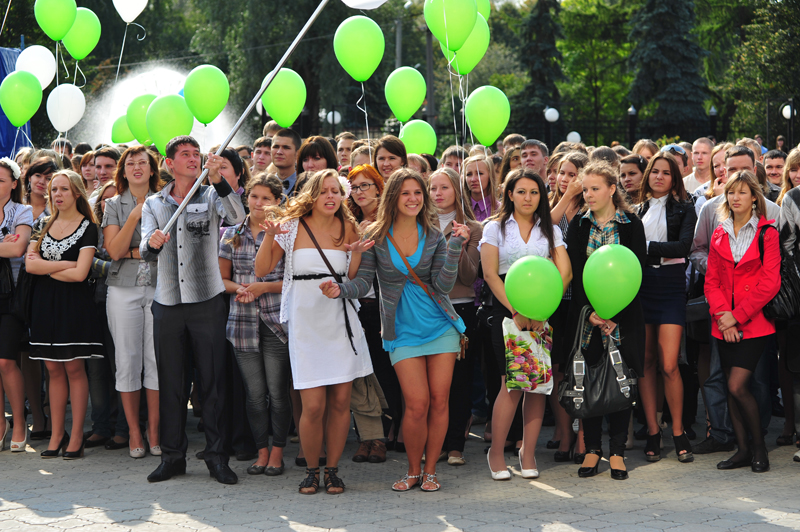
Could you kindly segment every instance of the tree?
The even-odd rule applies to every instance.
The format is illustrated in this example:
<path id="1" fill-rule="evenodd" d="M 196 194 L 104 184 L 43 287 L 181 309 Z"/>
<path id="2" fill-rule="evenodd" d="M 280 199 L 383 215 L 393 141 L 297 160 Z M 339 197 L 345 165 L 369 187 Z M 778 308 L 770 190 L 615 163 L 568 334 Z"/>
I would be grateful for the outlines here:
<path id="1" fill-rule="evenodd" d="M 635 76 L 628 95 L 641 114 L 653 116 L 652 125 L 663 134 L 672 135 L 680 132 L 682 128 L 691 127 L 698 116 L 705 116 L 704 102 L 706 95 L 706 82 L 700 74 L 701 61 L 705 53 L 692 33 L 695 23 L 694 0 L 673 0 L 669 2 L 658 0 L 649 0 L 638 10 L 631 21 L 632 28 L 629 39 L 636 43 L 630 57 L 630 66 Z"/>
<path id="2" fill-rule="evenodd" d="M 520 40 L 523 44 L 520 49 L 520 62 L 529 74 L 529 81 L 522 92 L 517 95 L 512 102 L 512 130 L 522 133 L 536 130 L 532 128 L 543 123 L 543 111 L 546 106 L 557 106 L 560 99 L 556 83 L 564 78 L 561 68 L 562 56 L 556 45 L 556 41 L 562 37 L 562 29 L 559 20 L 560 4 L 558 0 L 532 0 L 530 13 L 521 21 Z"/>

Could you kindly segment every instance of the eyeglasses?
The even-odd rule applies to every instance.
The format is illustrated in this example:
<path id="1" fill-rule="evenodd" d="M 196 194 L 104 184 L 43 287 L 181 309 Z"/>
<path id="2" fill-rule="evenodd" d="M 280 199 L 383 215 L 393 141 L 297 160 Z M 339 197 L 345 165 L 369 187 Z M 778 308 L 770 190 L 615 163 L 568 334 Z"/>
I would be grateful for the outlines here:
<path id="1" fill-rule="evenodd" d="M 681 146 L 674 144 L 670 144 L 661 148 L 660 152 L 669 152 L 675 154 L 686 155 L 686 151 Z"/>
<path id="2" fill-rule="evenodd" d="M 124 164 L 126 168 L 132 168 L 139 167 L 143 168 L 145 167 L 149 167 L 149 161 L 140 161 L 136 162 L 132 161 L 128 161 Z"/>
<path id="3" fill-rule="evenodd" d="M 351 187 L 355 190 L 358 190 L 362 192 L 367 192 L 371 186 L 373 186 L 377 187 L 378 186 L 374 183 L 363 183 L 363 184 L 356 186 Z"/>

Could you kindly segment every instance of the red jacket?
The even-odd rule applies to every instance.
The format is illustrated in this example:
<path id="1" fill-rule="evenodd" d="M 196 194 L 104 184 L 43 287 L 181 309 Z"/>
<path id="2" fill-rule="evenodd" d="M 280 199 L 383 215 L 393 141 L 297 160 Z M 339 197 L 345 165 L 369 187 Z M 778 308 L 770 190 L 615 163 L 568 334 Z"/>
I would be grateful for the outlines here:
<path id="1" fill-rule="evenodd" d="M 711 239 L 705 285 L 705 295 L 710 307 L 713 336 L 718 339 L 724 339 L 718 328 L 716 312 L 731 311 L 737 322 L 736 328 L 743 333 L 744 339 L 766 336 L 775 332 L 774 322 L 764 316 L 762 309 L 779 291 L 781 282 L 780 273 L 781 256 L 778 230 L 768 229 L 764 236 L 764 249 L 763 266 L 760 257 L 758 239 L 761 228 L 774 222 L 760 217 L 755 238 L 738 264 L 734 263 L 727 232 L 720 225 L 714 232 Z"/>

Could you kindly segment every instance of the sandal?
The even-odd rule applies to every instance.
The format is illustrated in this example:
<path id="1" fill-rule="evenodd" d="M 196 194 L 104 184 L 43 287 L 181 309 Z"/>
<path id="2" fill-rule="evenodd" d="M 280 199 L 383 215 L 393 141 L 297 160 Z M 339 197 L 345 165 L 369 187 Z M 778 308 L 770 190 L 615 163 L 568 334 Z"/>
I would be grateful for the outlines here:
<path id="1" fill-rule="evenodd" d="M 661 431 L 659 430 L 655 435 L 647 435 L 647 442 L 644 451 L 647 462 L 656 462 L 661 460 Z"/>
<path id="2" fill-rule="evenodd" d="M 425 473 L 425 479 L 420 485 L 420 490 L 427 492 L 434 492 L 440 490 L 441 486 L 436 479 L 437 476 L 436 473 L 431 474 Z M 435 487 L 428 489 L 424 488 L 425 484 L 431 484 Z"/>
<path id="3" fill-rule="evenodd" d="M 421 474 L 415 475 L 411 475 L 405 474 L 401 479 L 395 482 L 392 486 L 392 491 L 404 492 L 408 491 L 412 488 L 420 485 Z M 409 479 L 419 479 L 414 485 L 409 484 Z M 398 486 L 405 486 L 402 488 L 398 488 Z"/>
<path id="4" fill-rule="evenodd" d="M 796 442 L 797 433 L 793 432 L 792 434 L 786 435 L 780 435 L 776 440 L 776 444 L 779 446 L 787 446 L 791 445 Z"/>
<path id="5" fill-rule="evenodd" d="M 316 494 L 318 490 L 319 486 L 319 467 L 315 468 L 307 468 L 306 471 L 307 476 L 301 483 L 299 487 L 299 492 L 302 494 Z"/>
<path id="6" fill-rule="evenodd" d="M 679 461 L 683 463 L 693 462 L 694 458 L 690 441 L 686 433 L 684 433 L 678 436 L 673 436 L 673 440 L 675 445 L 675 451 Z"/>
<path id="7" fill-rule="evenodd" d="M 340 494 L 344 492 L 345 488 L 345 484 L 337 475 L 338 471 L 338 467 L 324 467 L 324 483 L 327 494 Z"/>

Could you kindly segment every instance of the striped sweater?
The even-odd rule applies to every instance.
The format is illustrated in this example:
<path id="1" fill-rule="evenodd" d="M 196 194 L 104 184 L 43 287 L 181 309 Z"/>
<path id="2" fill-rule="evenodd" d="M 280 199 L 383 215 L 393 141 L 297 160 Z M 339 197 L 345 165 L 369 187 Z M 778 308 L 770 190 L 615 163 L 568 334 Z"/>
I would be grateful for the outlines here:
<path id="1" fill-rule="evenodd" d="M 382 329 L 382 338 L 387 341 L 396 340 L 395 317 L 398 303 L 407 280 L 413 282 L 413 278 L 407 277 L 393 265 L 389 250 L 389 241 L 387 237 L 381 242 L 376 244 L 369 250 L 362 254 L 360 267 L 356 278 L 351 281 L 339 284 L 341 291 L 339 298 L 354 299 L 366 297 L 371 287 L 377 271 L 379 285 Z M 459 259 L 464 241 L 463 237 L 452 237 L 448 243 L 440 231 L 431 228 L 425 239 L 425 244 L 421 258 L 414 271 L 433 293 L 438 303 L 454 323 L 459 319 L 447 294 L 452 290 L 457 278 Z"/>

